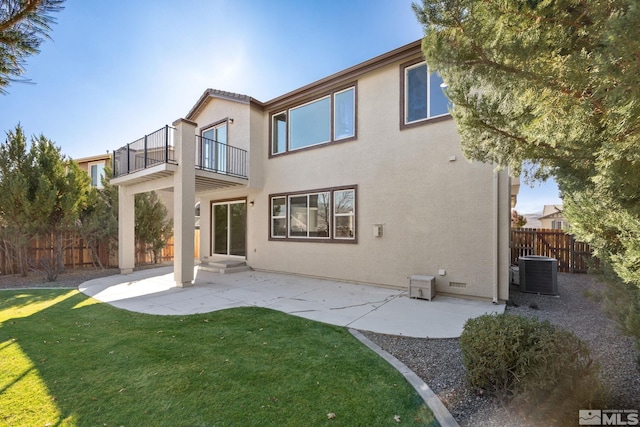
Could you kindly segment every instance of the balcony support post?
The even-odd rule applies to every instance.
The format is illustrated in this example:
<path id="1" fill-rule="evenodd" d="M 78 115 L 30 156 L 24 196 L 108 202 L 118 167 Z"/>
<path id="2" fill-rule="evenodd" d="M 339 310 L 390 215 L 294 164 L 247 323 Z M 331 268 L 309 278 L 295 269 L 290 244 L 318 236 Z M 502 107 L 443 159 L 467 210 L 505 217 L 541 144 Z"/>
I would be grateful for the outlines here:
<path id="1" fill-rule="evenodd" d="M 195 146 L 194 141 L 197 124 L 185 119 L 180 119 L 173 123 L 176 128 L 176 138 L 174 142 L 176 155 L 177 169 L 174 175 L 174 278 L 178 287 L 185 287 L 193 285 L 194 274 L 195 191 Z"/>
<path id="2" fill-rule="evenodd" d="M 127 187 L 119 185 L 118 190 L 119 201 L 118 206 L 118 261 L 121 274 L 129 274 L 133 272 L 135 261 L 135 194 L 128 191 Z"/>

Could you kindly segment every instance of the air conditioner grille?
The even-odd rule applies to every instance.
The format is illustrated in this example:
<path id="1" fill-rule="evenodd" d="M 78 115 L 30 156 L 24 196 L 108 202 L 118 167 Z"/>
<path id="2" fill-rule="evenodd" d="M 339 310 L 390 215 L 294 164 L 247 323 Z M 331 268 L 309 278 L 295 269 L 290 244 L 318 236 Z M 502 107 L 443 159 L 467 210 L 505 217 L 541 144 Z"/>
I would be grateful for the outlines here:
<path id="1" fill-rule="evenodd" d="M 557 278 L 557 260 L 552 258 L 540 256 L 528 256 L 519 258 L 519 283 L 522 291 L 524 292 L 554 295 L 558 295 Z"/>

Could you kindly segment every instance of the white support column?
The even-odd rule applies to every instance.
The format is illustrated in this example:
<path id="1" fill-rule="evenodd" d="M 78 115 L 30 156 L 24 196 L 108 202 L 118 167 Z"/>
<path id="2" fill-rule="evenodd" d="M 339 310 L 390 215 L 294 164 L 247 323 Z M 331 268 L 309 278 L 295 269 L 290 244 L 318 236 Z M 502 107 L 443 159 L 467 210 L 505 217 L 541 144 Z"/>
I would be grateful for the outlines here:
<path id="1" fill-rule="evenodd" d="M 194 273 L 194 256 L 195 204 L 195 132 L 197 124 L 185 119 L 179 119 L 172 124 L 176 127 L 176 136 L 175 140 L 176 158 L 178 165 L 174 178 L 174 279 L 178 287 L 187 287 L 193 285 Z"/>
<path id="2" fill-rule="evenodd" d="M 131 274 L 135 265 L 135 195 L 128 192 L 126 187 L 119 185 L 118 190 L 119 201 L 118 204 L 118 259 L 121 274 Z"/>
<path id="3" fill-rule="evenodd" d="M 200 258 L 201 264 L 207 263 L 209 262 L 211 247 L 211 204 L 209 199 L 201 199 L 200 206 Z"/>

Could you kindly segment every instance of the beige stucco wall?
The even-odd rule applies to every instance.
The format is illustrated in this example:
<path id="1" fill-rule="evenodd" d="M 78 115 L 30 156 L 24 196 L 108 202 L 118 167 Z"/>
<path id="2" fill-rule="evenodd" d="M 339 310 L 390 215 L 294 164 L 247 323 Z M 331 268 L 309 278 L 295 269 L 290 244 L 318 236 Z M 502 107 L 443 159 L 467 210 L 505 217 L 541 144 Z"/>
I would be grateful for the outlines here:
<path id="1" fill-rule="evenodd" d="M 234 146 L 248 151 L 250 147 L 250 131 L 249 122 L 250 110 L 247 103 L 219 98 L 213 98 L 208 102 L 206 106 L 194 120 L 198 125 L 195 131 L 198 135 L 212 125 L 220 122 L 226 119 L 233 119 L 233 123 L 229 123 L 228 130 L 228 140 Z"/>
<path id="2" fill-rule="evenodd" d="M 493 166 L 469 162 L 462 156 L 455 124 L 452 119 L 404 130 L 399 130 L 399 63 L 385 66 L 358 78 L 357 111 L 358 123 L 356 140 L 272 158 L 268 157 L 269 115 L 242 103 L 219 100 L 210 101 L 200 114 L 193 118 L 200 127 L 227 117 L 235 118 L 229 130 L 229 144 L 240 146 L 250 140 L 250 187 L 197 195 L 203 200 L 222 200 L 243 197 L 255 204 L 247 207 L 247 262 L 254 269 L 292 273 L 403 288 L 408 285 L 408 277 L 414 274 L 435 275 L 437 292 L 490 299 L 493 295 L 495 244 L 499 243 L 498 258 L 499 299 L 507 299 L 508 283 L 510 195 L 507 171 L 499 172 L 496 198 Z M 279 241 L 269 241 L 269 194 L 311 190 L 346 185 L 357 185 L 356 219 L 358 244 Z M 373 224 L 384 224 L 383 237 L 373 237 Z M 497 227 L 500 231 L 497 243 L 493 236 Z"/>

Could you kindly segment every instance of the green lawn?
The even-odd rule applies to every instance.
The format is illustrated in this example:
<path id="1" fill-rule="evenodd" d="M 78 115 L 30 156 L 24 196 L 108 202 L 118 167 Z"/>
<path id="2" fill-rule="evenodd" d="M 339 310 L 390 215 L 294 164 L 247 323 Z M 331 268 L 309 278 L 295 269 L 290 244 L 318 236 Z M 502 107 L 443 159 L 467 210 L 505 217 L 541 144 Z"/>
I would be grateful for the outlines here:
<path id="1" fill-rule="evenodd" d="M 261 308 L 240 308 L 193 316 L 157 316 L 132 313 L 103 304 L 71 290 L 23 290 L 19 291 L 0 291 L 0 425 L 19 426 L 300 426 L 335 425 L 348 426 L 437 425 L 432 413 L 401 375 L 343 329 Z"/>

